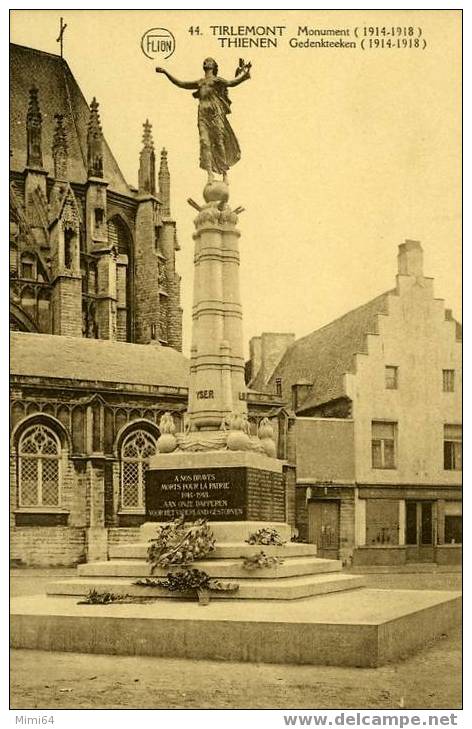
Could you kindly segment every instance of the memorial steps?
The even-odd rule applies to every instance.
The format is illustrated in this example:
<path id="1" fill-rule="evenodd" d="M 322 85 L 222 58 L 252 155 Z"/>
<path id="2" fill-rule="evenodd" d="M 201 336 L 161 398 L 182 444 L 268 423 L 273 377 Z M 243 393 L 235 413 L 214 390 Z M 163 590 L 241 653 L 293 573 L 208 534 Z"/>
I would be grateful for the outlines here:
<path id="1" fill-rule="evenodd" d="M 211 554 L 211 559 L 233 558 L 248 557 L 256 551 L 263 550 L 268 556 L 289 557 L 315 557 L 318 551 L 315 544 L 288 542 L 284 546 L 266 545 L 250 545 L 244 542 L 234 541 L 236 542 L 217 542 L 214 550 Z M 146 560 L 148 545 L 144 542 L 132 544 L 109 545 L 109 556 L 110 560 L 131 559 L 137 559 Z"/>
<path id="2" fill-rule="evenodd" d="M 237 582 L 239 588 L 233 592 L 211 592 L 212 599 L 266 599 L 289 600 L 362 587 L 366 582 L 362 575 L 347 575 L 342 573 L 342 563 L 338 560 L 317 558 L 315 545 L 288 542 L 282 546 L 270 545 L 252 545 L 242 541 L 238 542 L 216 542 L 214 551 L 201 560 L 191 563 L 189 567 L 203 570 L 212 578 L 224 581 Z M 56 581 L 47 586 L 47 595 L 85 595 L 92 589 L 130 595 L 141 598 L 167 598 L 178 599 L 179 595 L 166 589 L 134 585 L 135 580 L 147 577 L 162 578 L 173 568 L 157 568 L 152 573 L 150 565 L 146 560 L 148 542 L 115 546 L 110 551 L 110 560 L 79 565 L 77 578 L 65 581 Z M 244 566 L 244 559 L 262 551 L 267 555 L 279 557 L 284 561 L 280 564 L 248 570 Z M 231 538 L 241 535 L 240 523 L 219 523 L 215 530 L 221 538 L 225 533 Z M 148 525 L 143 525 L 141 534 L 150 535 Z M 251 532 L 246 521 L 243 532 L 246 536 Z M 287 531 L 287 525 L 280 525 L 282 531 Z M 183 569 L 176 565 L 173 570 Z"/>
<path id="3" fill-rule="evenodd" d="M 232 579 L 263 579 L 261 580 L 337 572 L 341 571 L 341 564 L 336 560 L 321 559 L 314 557 L 285 557 L 284 562 L 267 568 L 263 567 L 249 570 L 244 567 L 242 559 L 214 559 L 208 558 L 190 563 L 188 568 L 195 568 L 205 571 L 211 578 Z M 78 577 L 146 577 L 151 576 L 148 562 L 140 560 L 114 560 L 114 561 L 91 563 L 85 564 L 78 567 Z M 157 569 L 151 574 L 155 577 L 163 577 L 170 571 L 183 568 L 176 567 L 172 570 L 166 567 Z"/>
<path id="4" fill-rule="evenodd" d="M 254 599 L 259 600 L 293 600 L 363 587 L 366 581 L 359 575 L 346 575 L 335 573 L 281 578 L 263 579 L 249 578 L 239 581 L 239 589 L 234 592 L 227 592 L 211 591 L 211 599 L 236 600 Z M 175 600 L 189 600 L 189 596 L 182 596 L 162 588 L 139 586 L 128 579 L 122 578 L 101 578 L 97 579 L 91 578 L 81 580 L 80 578 L 54 583 L 47 588 L 47 595 L 70 595 L 81 596 L 85 595 L 92 589 L 140 598 L 149 599 L 160 598 L 171 598 Z"/>

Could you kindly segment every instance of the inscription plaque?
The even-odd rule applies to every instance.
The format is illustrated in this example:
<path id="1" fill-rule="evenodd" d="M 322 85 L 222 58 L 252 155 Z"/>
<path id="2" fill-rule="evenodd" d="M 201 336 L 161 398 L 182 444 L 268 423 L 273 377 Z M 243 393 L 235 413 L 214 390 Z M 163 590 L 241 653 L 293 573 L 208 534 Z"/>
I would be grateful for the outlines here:
<path id="1" fill-rule="evenodd" d="M 169 521 L 183 513 L 188 520 L 204 518 L 210 521 L 238 521 L 246 519 L 246 491 L 247 477 L 245 468 L 217 468 L 213 469 L 199 469 L 151 470 L 146 473 L 146 516 L 149 521 Z"/>

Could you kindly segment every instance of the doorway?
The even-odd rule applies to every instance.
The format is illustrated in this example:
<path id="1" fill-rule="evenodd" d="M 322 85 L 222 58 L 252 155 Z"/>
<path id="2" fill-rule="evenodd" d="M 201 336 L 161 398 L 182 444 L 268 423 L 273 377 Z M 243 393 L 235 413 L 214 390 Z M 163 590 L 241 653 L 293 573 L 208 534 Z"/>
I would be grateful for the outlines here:
<path id="1" fill-rule="evenodd" d="M 434 562 L 435 555 L 436 531 L 436 503 L 431 501 L 405 501 L 405 532 L 406 560 L 410 562 Z"/>
<path id="2" fill-rule="evenodd" d="M 338 500 L 319 500 L 308 503 L 308 529 L 309 541 L 317 545 L 317 555 L 326 558 L 337 559 L 339 550 L 339 517 L 340 509 Z"/>

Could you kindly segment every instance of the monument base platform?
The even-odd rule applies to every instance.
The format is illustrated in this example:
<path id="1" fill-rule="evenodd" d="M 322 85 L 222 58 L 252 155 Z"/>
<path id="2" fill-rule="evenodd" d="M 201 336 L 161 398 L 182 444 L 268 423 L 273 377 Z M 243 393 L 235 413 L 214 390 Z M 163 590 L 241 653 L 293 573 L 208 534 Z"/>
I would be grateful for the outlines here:
<path id="1" fill-rule="evenodd" d="M 32 596 L 11 599 L 11 647 L 57 651 L 68 651 L 117 655 L 139 655 L 229 661 L 374 667 L 405 656 L 448 631 L 460 621 L 461 601 L 459 592 L 361 589 L 290 602 L 256 601 L 213 601 L 205 607 L 196 603 L 166 600 L 142 604 L 78 605 L 77 598 Z"/>
<path id="2" fill-rule="evenodd" d="M 375 590 L 364 588 L 365 579 L 362 575 L 344 574 L 340 561 L 317 558 L 315 545 L 289 542 L 283 545 L 250 545 L 244 540 L 261 526 L 259 522 L 211 522 L 217 540 L 214 551 L 191 565 L 222 581 L 238 582 L 238 592 L 212 592 L 210 605 L 198 605 L 195 594 L 179 597 L 166 589 L 136 585 L 136 579 L 150 575 L 150 566 L 146 559 L 148 540 L 153 537 L 157 526 L 155 522 L 142 525 L 140 543 L 114 546 L 108 561 L 80 564 L 76 579 L 56 581 L 47 586 L 48 595 L 12 599 L 11 604 L 11 645 L 17 648 L 129 655 L 146 655 L 234 661 L 364 666 L 375 666 L 403 656 L 445 633 L 460 620 L 461 601 L 459 593 L 404 590 Z M 94 605 L 77 604 L 92 589 L 130 596 L 135 602 Z M 283 563 L 249 571 L 244 566 L 244 558 L 262 550 L 269 556 L 283 557 Z M 290 525 L 276 522 L 262 522 L 266 527 L 276 528 L 283 540 L 289 537 Z M 155 571 L 155 577 L 164 575 L 169 569 Z"/>
<path id="3" fill-rule="evenodd" d="M 281 461 L 259 453 L 239 451 L 226 451 L 160 453 L 151 458 L 146 475 L 146 515 L 149 521 L 166 522 L 184 513 L 187 520 L 203 518 L 209 521 L 270 521 L 283 522 L 287 519 L 286 493 Z"/>

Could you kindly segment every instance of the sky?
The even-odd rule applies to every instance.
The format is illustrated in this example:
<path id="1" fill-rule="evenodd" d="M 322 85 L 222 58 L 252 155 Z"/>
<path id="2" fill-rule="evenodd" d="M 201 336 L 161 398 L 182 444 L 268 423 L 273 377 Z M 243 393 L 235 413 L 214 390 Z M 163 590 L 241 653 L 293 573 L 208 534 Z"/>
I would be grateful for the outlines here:
<path id="1" fill-rule="evenodd" d="M 198 166 L 197 102 L 191 92 L 176 88 L 154 70 L 158 64 L 185 81 L 200 78 L 203 58 L 213 56 L 219 64 L 219 76 L 233 78 L 240 57 L 252 62 L 251 79 L 230 91 L 233 111 L 229 119 L 242 149 L 241 161 L 230 170 L 230 204 L 246 208 L 240 216 L 241 244 L 241 283 L 245 342 L 264 331 L 294 332 L 299 338 L 395 285 L 397 246 L 406 239 L 420 240 L 424 249 L 425 274 L 435 278 L 435 293 L 461 320 L 461 124 L 460 13 L 456 11 L 343 11 L 276 11 L 24 10 L 11 13 L 11 41 L 58 54 L 59 16 L 68 24 L 64 37 L 64 55 L 87 100 L 99 100 L 103 132 L 129 184 L 136 185 L 143 121 L 150 118 L 157 150 L 166 146 L 172 181 L 172 212 L 177 221 L 180 250 L 177 254 L 177 267 L 182 276 L 182 302 L 184 309 L 184 349 L 188 354 L 193 280 L 193 210 L 186 202 L 188 196 L 201 203 L 205 174 Z M 359 48 L 339 48 L 290 47 L 290 39 L 309 41 L 315 38 L 297 31 L 302 27 L 350 30 L 344 41 L 355 41 L 354 30 L 411 27 L 425 48 Z M 224 48 L 210 26 L 285 26 L 276 47 Z M 175 36 L 175 50 L 170 58 L 148 59 L 141 50 L 141 38 L 150 28 L 165 28 Z"/>

